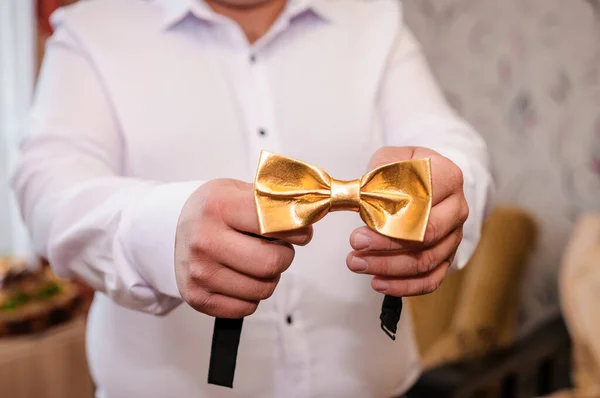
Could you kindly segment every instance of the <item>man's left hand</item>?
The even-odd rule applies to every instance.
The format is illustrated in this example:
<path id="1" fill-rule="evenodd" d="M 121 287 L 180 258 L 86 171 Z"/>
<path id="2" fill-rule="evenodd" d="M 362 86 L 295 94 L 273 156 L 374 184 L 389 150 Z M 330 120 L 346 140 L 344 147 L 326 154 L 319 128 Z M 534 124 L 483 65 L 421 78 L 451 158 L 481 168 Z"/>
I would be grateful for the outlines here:
<path id="1" fill-rule="evenodd" d="M 385 164 L 405 160 L 431 158 L 433 195 L 431 212 L 423 243 L 393 239 L 381 235 L 366 227 L 357 228 L 351 235 L 350 240 L 353 251 L 349 254 L 346 261 L 349 268 L 356 273 L 373 275 L 372 282 L 373 289 L 379 292 L 398 297 L 428 294 L 436 290 L 443 281 L 452 262 L 463 236 L 463 225 L 467 219 L 469 210 L 463 191 L 463 175 L 461 169 L 449 159 L 430 149 L 418 147 L 383 147 L 374 154 L 369 165 L 370 170 Z"/>

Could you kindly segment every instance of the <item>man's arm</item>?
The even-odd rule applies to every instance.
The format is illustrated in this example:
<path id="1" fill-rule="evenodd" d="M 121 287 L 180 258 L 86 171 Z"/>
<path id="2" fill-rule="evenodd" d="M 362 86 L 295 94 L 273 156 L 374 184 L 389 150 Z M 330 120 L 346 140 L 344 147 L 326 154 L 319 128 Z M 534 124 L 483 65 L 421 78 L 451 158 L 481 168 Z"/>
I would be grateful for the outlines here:
<path id="1" fill-rule="evenodd" d="M 125 155 L 117 118 L 93 63 L 69 31 L 59 23 L 56 32 L 47 45 L 47 51 L 37 89 L 32 115 L 31 135 L 22 147 L 22 157 L 12 179 L 24 219 L 30 231 L 36 251 L 48 259 L 61 277 L 79 276 L 97 290 L 103 291 L 115 301 L 129 308 L 160 315 L 171 310 L 181 302 L 175 278 L 174 261 L 174 244 L 178 218 L 185 201 L 201 182 L 193 182 L 166 184 L 122 177 Z"/>
<path id="2" fill-rule="evenodd" d="M 392 296 L 400 297 L 426 294 L 435 291 L 445 278 L 449 270 L 461 268 L 469 261 L 479 241 L 482 223 L 489 207 L 490 193 L 492 181 L 488 166 L 488 154 L 483 140 L 463 121 L 448 106 L 433 79 L 418 45 L 407 28 L 402 28 L 398 33 L 382 84 L 379 101 L 386 143 L 372 156 L 370 168 L 396 161 L 425 158 L 431 159 L 431 175 L 433 187 L 432 207 L 423 242 L 409 242 L 387 238 L 362 227 L 351 233 L 350 241 L 353 251 L 347 256 L 347 265 L 354 272 L 373 275 L 371 284 L 374 290 Z"/>
<path id="3" fill-rule="evenodd" d="M 105 292 L 116 302 L 131 309 L 156 314 L 165 314 L 184 301 L 197 311 L 214 317 L 237 318 L 252 314 L 261 301 L 271 296 L 283 271 L 290 266 L 295 254 L 293 245 L 306 245 L 312 238 L 312 227 L 272 236 L 276 241 L 260 239 L 252 184 L 226 179 L 172 183 L 164 183 L 123 177 L 127 158 L 118 120 L 93 63 L 68 30 L 59 26 L 49 45 L 37 93 L 33 115 L 33 134 L 23 148 L 23 156 L 13 180 L 24 218 L 31 232 L 36 250 L 48 259 L 60 276 L 78 275 L 96 289 Z"/>
<path id="4" fill-rule="evenodd" d="M 456 254 L 453 268 L 462 268 L 470 258 L 479 240 L 481 226 L 489 208 L 493 186 L 487 149 L 483 140 L 465 121 L 458 117 L 445 100 L 430 71 L 419 45 L 408 28 L 404 24 L 397 35 L 395 46 L 389 59 L 380 94 L 379 103 L 384 125 L 385 146 L 402 146 L 423 147 L 431 149 L 446 157 L 459 166 L 462 171 L 464 182 L 464 192 L 469 208 L 469 216 L 464 226 L 462 242 Z"/>

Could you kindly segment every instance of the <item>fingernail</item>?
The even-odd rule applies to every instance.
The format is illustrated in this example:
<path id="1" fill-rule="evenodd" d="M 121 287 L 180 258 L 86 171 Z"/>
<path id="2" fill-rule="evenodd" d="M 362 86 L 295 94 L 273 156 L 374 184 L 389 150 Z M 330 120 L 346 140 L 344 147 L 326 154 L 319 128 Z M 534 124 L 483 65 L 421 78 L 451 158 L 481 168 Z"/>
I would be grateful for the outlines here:
<path id="1" fill-rule="evenodd" d="M 367 261 L 362 258 L 354 256 L 351 261 L 351 269 L 356 272 L 362 272 L 367 270 L 368 266 L 368 265 Z"/>
<path id="2" fill-rule="evenodd" d="M 389 288 L 389 283 L 385 281 L 381 280 L 375 280 L 374 283 L 374 288 L 376 291 L 383 292 L 387 291 Z"/>
<path id="3" fill-rule="evenodd" d="M 354 237 L 353 242 L 353 248 L 356 250 L 362 250 L 367 248 L 370 246 L 371 242 L 370 238 L 368 236 L 361 233 L 357 233 Z"/>

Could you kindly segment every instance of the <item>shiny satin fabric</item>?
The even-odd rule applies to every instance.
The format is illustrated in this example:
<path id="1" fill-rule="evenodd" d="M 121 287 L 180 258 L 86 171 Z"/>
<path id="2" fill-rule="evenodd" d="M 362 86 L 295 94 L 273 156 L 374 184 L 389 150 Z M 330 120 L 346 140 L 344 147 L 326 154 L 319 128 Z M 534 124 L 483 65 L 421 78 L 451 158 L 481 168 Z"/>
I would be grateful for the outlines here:
<path id="1" fill-rule="evenodd" d="M 381 234 L 392 238 L 415 241 L 423 241 L 432 203 L 431 159 L 422 159 L 403 161 L 387 164 L 373 170 L 356 180 L 350 181 L 341 181 L 333 178 L 320 168 L 298 160 L 262 150 L 260 157 L 254 185 L 255 198 L 261 234 L 265 235 L 298 229 L 315 223 L 333 211 L 357 211 L 367 226 Z"/>

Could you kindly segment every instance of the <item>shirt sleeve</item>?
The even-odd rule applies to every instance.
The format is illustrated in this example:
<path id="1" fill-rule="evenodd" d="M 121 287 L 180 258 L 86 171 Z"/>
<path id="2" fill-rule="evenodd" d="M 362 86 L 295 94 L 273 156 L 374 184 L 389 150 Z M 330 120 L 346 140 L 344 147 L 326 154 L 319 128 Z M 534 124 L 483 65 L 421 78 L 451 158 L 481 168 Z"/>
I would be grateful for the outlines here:
<path id="1" fill-rule="evenodd" d="M 472 255 L 480 237 L 482 223 L 490 208 L 490 202 L 493 191 L 493 183 L 489 167 L 489 157 L 485 143 L 469 124 L 459 117 L 447 103 L 432 75 L 419 45 L 411 32 L 406 26 L 402 25 L 389 58 L 380 93 L 379 102 L 383 122 L 385 146 L 417 146 L 429 148 L 447 157 L 460 167 L 464 175 L 464 190 L 470 213 L 464 227 L 464 237 L 456 255 L 452 268 L 457 269 L 464 267 Z"/>
<path id="2" fill-rule="evenodd" d="M 96 289 L 105 293 L 119 304 L 132 309 L 159 315 L 169 312 L 182 302 L 175 279 L 174 248 L 176 228 L 182 207 L 193 191 L 201 185 L 201 181 L 167 183 L 124 177 L 125 160 L 124 146 L 117 118 L 93 63 L 66 28 L 59 23 L 55 33 L 49 41 L 35 96 L 32 112 L 30 134 L 22 146 L 21 157 L 13 176 L 12 184 L 37 253 L 48 259 L 60 277 L 68 278 L 76 275 Z"/>

